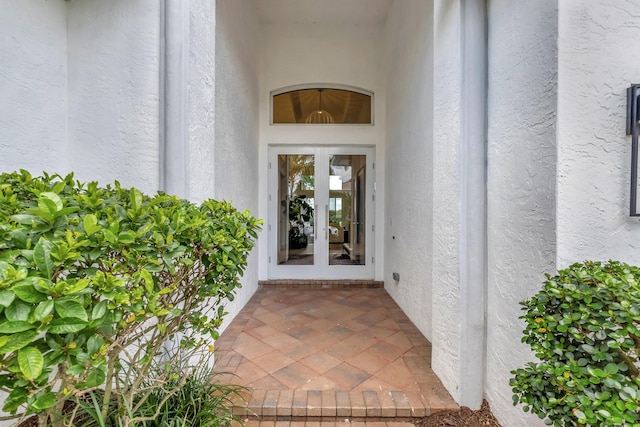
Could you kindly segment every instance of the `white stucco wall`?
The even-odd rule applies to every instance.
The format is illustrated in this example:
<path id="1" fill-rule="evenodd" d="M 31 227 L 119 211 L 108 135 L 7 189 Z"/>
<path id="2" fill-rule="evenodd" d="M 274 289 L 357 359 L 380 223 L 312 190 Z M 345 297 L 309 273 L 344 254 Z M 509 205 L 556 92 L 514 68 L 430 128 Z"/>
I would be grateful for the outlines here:
<path id="1" fill-rule="evenodd" d="M 82 0 L 69 2 L 68 21 L 68 106 L 69 166 L 81 181 L 98 180 L 102 185 L 118 179 L 124 186 L 135 186 L 148 193 L 157 191 L 159 184 L 159 65 L 160 3 L 143 0 L 116 0 L 107 2 L 98 0 Z"/>
<path id="2" fill-rule="evenodd" d="M 260 153 L 259 186 L 260 216 L 267 219 L 268 207 L 268 147 L 272 144 L 366 145 L 376 147 L 376 159 L 384 159 L 385 113 L 385 86 L 381 51 L 382 26 L 378 24 L 360 23 L 279 23 L 265 23 L 260 36 L 261 63 L 260 80 Z M 374 125 L 301 126 L 291 125 L 270 125 L 270 91 L 293 85 L 316 83 L 346 85 L 365 89 L 374 93 Z M 377 162 L 375 171 L 376 189 L 375 218 L 384 218 L 384 162 Z M 383 221 L 376 221 L 375 242 L 375 280 L 382 280 L 384 262 L 382 249 L 384 230 Z M 260 260 L 260 279 L 268 278 L 268 263 L 265 255 Z M 268 240 L 265 236 L 260 242 L 260 251 L 264 254 L 268 253 Z"/>
<path id="3" fill-rule="evenodd" d="M 232 201 L 235 207 L 241 210 L 249 209 L 254 216 L 259 216 L 258 194 L 259 170 L 258 130 L 259 124 L 259 61 L 260 55 L 258 40 L 260 25 L 251 1 L 245 0 L 218 0 L 216 9 L 215 88 L 215 158 L 211 165 L 215 180 L 214 198 Z M 257 248 L 251 254 L 242 284 L 243 288 L 238 290 L 235 301 L 225 307 L 229 313 L 228 320 L 232 319 L 257 289 L 259 252 Z M 266 233 L 261 233 L 259 240 L 266 239 Z"/>
<path id="4" fill-rule="evenodd" d="M 503 425 L 511 427 L 544 425 L 537 417 L 526 415 L 520 407 L 513 407 L 509 385 L 510 371 L 534 359 L 527 346 L 519 343 L 524 325 L 518 318 L 521 314 L 519 302 L 534 294 L 540 288 L 545 272 L 554 271 L 556 255 L 556 127 L 557 59 L 557 2 L 552 0 L 537 1 L 489 0 L 488 159 L 487 189 L 488 193 L 488 285 L 486 394 L 492 409 Z M 572 189 L 585 197 L 579 187 Z"/>
<path id="5" fill-rule="evenodd" d="M 217 25 L 217 3 L 225 3 L 212 0 L 189 2 L 188 53 L 188 66 L 186 84 L 187 97 L 188 143 L 187 153 L 188 157 L 186 172 L 190 199 L 199 202 L 206 199 L 219 197 L 216 193 L 216 185 L 215 174 L 217 169 L 215 156 L 217 152 L 215 148 L 216 142 L 217 111 L 224 113 L 224 108 L 218 110 L 216 79 L 217 72 L 216 39 L 219 29 Z"/>
<path id="6" fill-rule="evenodd" d="M 384 278 L 386 290 L 427 338 L 431 340 L 432 296 L 432 236 L 433 218 L 431 209 L 433 193 L 433 66 L 433 4 L 420 0 L 411 0 L 393 3 L 388 15 L 385 30 L 385 52 L 387 96 L 386 159 L 386 233 L 384 244 L 386 252 Z M 400 282 L 392 279 L 392 272 L 400 273 Z"/>
<path id="7" fill-rule="evenodd" d="M 485 159 L 486 57 L 484 40 L 486 36 L 486 9 L 483 2 L 442 0 L 434 2 L 433 21 L 434 66 L 433 79 L 433 106 L 432 205 L 432 331 L 432 367 L 450 393 L 459 404 L 476 409 L 482 404 L 484 380 L 486 264 L 485 223 Z"/>
<path id="8" fill-rule="evenodd" d="M 432 323 L 432 367 L 450 393 L 457 399 L 460 385 L 460 368 L 461 364 L 460 345 L 460 294 L 459 290 L 460 274 L 460 173 L 459 169 L 461 130 L 460 111 L 462 74 L 460 12 L 460 1 L 436 0 L 434 4 L 434 101 L 433 161 L 432 165 L 433 181 L 433 237 L 432 297 L 434 309 Z"/>
<path id="9" fill-rule="evenodd" d="M 67 150 L 67 103 L 66 18 L 67 4 L 62 0 L 43 1 L 39 0 L 29 0 L 17 2 L 10 0 L 1 0 L 0 5 L 0 26 L 2 33 L 0 40 L 0 125 L 0 172 L 8 172 L 23 168 L 39 176 L 42 171 L 68 173 L 66 158 Z"/>
<path id="10" fill-rule="evenodd" d="M 640 60 L 637 53 L 637 44 L 640 39 L 640 2 L 628 2 L 563 0 L 559 2 L 558 127 L 558 202 L 558 249 L 557 258 L 558 268 L 563 268 L 574 262 L 588 260 L 617 260 L 639 265 L 640 261 L 638 246 L 640 239 L 640 220 L 629 217 L 629 193 L 631 150 L 631 137 L 625 135 L 626 111 L 626 88 L 640 81 Z"/>

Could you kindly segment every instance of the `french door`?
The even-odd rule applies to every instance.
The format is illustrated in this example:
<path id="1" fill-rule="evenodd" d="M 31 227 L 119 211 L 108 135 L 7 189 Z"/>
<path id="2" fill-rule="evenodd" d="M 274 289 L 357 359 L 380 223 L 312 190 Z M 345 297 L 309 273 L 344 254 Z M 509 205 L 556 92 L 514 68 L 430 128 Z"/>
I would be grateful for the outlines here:
<path id="1" fill-rule="evenodd" d="M 270 148 L 269 219 L 268 223 L 269 239 L 269 279 L 374 279 L 373 260 L 373 218 L 374 182 L 373 175 L 374 149 L 361 147 L 287 147 Z"/>

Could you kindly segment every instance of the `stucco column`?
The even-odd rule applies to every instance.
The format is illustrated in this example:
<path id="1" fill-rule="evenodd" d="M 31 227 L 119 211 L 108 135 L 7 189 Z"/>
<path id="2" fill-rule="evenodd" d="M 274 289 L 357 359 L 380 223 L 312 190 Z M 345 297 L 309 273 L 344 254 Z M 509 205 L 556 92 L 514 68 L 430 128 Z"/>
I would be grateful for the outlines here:
<path id="1" fill-rule="evenodd" d="M 189 41 L 189 0 L 163 0 L 161 6 L 161 22 L 160 103 L 161 107 L 160 112 L 160 190 L 185 198 L 189 198 L 188 162 L 189 153 L 188 136 L 188 92 L 187 85 Z"/>
<path id="2" fill-rule="evenodd" d="M 487 47 L 486 6 L 484 1 L 471 0 L 443 1 L 434 2 L 434 252 L 433 285 L 433 368 L 458 404 L 479 409 L 484 395 L 487 273 L 486 268 L 486 116 Z"/>

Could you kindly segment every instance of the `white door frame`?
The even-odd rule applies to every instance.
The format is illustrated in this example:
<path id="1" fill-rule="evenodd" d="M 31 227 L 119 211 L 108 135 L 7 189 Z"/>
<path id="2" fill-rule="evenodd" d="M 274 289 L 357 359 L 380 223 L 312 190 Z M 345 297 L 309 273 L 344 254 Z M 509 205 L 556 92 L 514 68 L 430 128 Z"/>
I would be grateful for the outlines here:
<path id="1" fill-rule="evenodd" d="M 269 149 L 269 171 L 268 246 L 268 279 L 315 279 L 338 280 L 373 280 L 375 275 L 374 262 L 375 245 L 374 224 L 375 178 L 374 174 L 375 148 L 358 146 L 271 145 Z M 280 205 L 278 194 L 278 156 L 282 154 L 314 154 L 316 163 L 315 175 L 316 202 L 314 232 L 316 236 L 313 265 L 278 265 L 278 212 Z M 352 155 L 366 155 L 365 212 L 366 233 L 364 265 L 329 265 L 329 254 L 328 219 L 325 207 L 328 203 L 329 193 L 329 160 L 331 154 Z"/>

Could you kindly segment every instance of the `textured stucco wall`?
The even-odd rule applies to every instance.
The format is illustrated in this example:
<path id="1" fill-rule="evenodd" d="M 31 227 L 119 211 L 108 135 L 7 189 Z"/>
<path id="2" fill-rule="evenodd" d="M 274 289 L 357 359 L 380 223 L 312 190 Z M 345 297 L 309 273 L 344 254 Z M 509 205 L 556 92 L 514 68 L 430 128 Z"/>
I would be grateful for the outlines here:
<path id="1" fill-rule="evenodd" d="M 462 74 L 460 8 L 460 1 L 436 0 L 434 4 L 434 73 L 433 160 L 432 167 L 433 179 L 432 280 L 433 315 L 432 322 L 432 367 L 448 390 L 457 400 L 460 383 L 460 294 L 459 290 L 460 274 L 460 173 L 459 168 L 461 132 L 460 111 Z"/>
<path id="2" fill-rule="evenodd" d="M 631 147 L 631 137 L 625 135 L 626 111 L 626 89 L 631 84 L 640 83 L 640 61 L 637 48 L 640 37 L 640 3 L 636 1 L 629 2 L 564 0 L 559 2 L 558 131 L 558 254 L 558 269 L 577 261 L 613 259 L 640 265 L 640 253 L 638 243 L 640 239 L 640 220 L 628 217 Z"/>
<path id="3" fill-rule="evenodd" d="M 382 26 L 378 24 L 320 23 L 301 23 L 280 24 L 264 24 L 260 34 L 261 63 L 260 68 L 260 149 L 259 192 L 261 217 L 268 218 L 268 148 L 270 144 L 366 145 L 375 147 L 377 160 L 384 159 L 385 123 L 385 76 L 383 71 L 382 38 Z M 270 125 L 270 92 L 288 86 L 315 83 L 347 85 L 361 88 L 374 92 L 374 125 L 314 126 Z M 377 161 L 375 170 L 376 188 L 375 219 L 384 218 L 384 184 L 385 168 L 384 161 Z M 383 239 L 385 223 L 376 220 L 375 243 L 375 278 L 382 281 L 383 267 Z M 260 258 L 260 278 L 268 278 L 267 256 Z M 268 251 L 267 232 L 260 242 L 260 251 L 265 255 Z"/>
<path id="4" fill-rule="evenodd" d="M 487 397 L 494 412 L 506 427 L 544 425 L 537 417 L 525 415 L 521 408 L 512 406 L 511 391 L 508 385 L 511 370 L 534 358 L 527 347 L 519 342 L 524 324 L 517 318 L 522 314 L 518 302 L 534 294 L 540 286 L 544 273 L 554 269 L 556 253 L 556 163 L 557 23 L 557 2 L 552 0 L 537 1 L 489 0 L 488 159 L 488 294 L 487 327 Z"/>
<path id="5" fill-rule="evenodd" d="M 67 172 L 66 156 L 67 150 L 67 105 L 66 16 L 67 4 L 62 0 L 43 1 L 39 0 L 29 0 L 17 2 L 10 0 L 1 0 L 0 5 L 0 28 L 2 32 L 0 45 L 0 171 L 5 172 L 25 168 L 38 176 L 44 169 L 48 172 Z"/>
<path id="6" fill-rule="evenodd" d="M 432 297 L 432 223 L 433 149 L 433 7 L 431 3 L 420 0 L 393 2 L 387 19 L 385 31 L 385 51 L 387 95 L 387 121 L 386 138 L 388 142 L 385 159 L 387 196 L 386 201 L 385 272 L 384 277 L 386 289 L 412 321 L 427 338 L 431 339 Z M 400 273 L 400 282 L 395 282 L 392 278 L 392 272 Z"/>
<path id="7" fill-rule="evenodd" d="M 189 10 L 188 45 L 188 67 L 186 85 L 188 92 L 187 116 L 188 122 L 188 165 L 186 173 L 188 177 L 189 198 L 197 202 L 210 198 L 218 198 L 215 175 L 217 169 L 216 160 L 217 152 L 215 148 L 217 119 L 216 113 L 217 99 L 216 74 L 217 76 L 216 39 L 218 29 L 216 17 L 216 0 L 207 0 L 205 1 L 191 1 Z"/>
<path id="8" fill-rule="evenodd" d="M 148 193 L 157 191 L 159 184 L 159 55 L 160 3 L 143 0 L 116 0 L 107 2 L 98 0 L 82 0 L 69 2 L 68 23 L 68 107 L 69 166 L 80 180 L 98 180 L 102 185 L 118 179 L 124 186 L 135 186 Z"/>
<path id="9" fill-rule="evenodd" d="M 258 204 L 259 160 L 258 150 L 259 60 L 258 37 L 260 26 L 252 4 L 247 0 L 218 0 L 216 9 L 215 100 L 215 160 L 212 166 L 215 176 L 215 186 L 214 195 L 216 199 L 224 199 L 232 201 L 235 207 L 242 210 L 249 209 L 254 216 L 259 216 Z M 230 319 L 239 311 L 257 289 L 258 275 L 258 250 L 254 249 L 250 257 L 246 273 L 242 281 L 244 287 L 239 290 L 234 302 L 226 307 Z M 260 239 L 266 239 L 266 233 L 262 233 Z"/>

